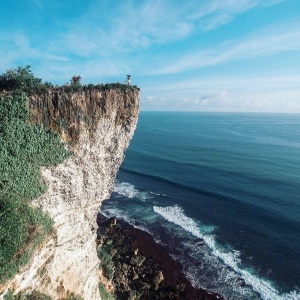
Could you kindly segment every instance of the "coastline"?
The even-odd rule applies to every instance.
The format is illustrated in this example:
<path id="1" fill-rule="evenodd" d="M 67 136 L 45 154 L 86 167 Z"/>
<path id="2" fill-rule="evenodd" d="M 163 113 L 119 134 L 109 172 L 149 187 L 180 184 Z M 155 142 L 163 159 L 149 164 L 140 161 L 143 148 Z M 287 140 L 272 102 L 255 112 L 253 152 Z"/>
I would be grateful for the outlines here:
<path id="1" fill-rule="evenodd" d="M 182 271 L 182 266 L 172 258 L 164 247 L 156 242 L 150 234 L 137 228 L 121 219 L 112 218 L 108 218 L 100 212 L 97 217 L 98 228 L 98 238 L 97 242 L 100 248 L 107 249 L 114 272 L 111 276 L 114 293 L 116 299 L 174 299 L 205 300 L 224 299 L 220 296 L 205 290 L 193 287 Z"/>

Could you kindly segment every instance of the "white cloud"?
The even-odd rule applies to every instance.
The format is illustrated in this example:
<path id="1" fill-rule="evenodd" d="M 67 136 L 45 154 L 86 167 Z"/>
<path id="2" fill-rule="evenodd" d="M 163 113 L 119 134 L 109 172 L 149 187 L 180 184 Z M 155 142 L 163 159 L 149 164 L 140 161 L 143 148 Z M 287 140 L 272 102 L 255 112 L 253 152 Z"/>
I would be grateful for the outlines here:
<path id="1" fill-rule="evenodd" d="M 289 112 L 300 112 L 300 75 L 297 73 L 292 74 L 284 73 L 268 74 L 264 76 L 249 76 L 245 77 L 239 76 L 234 76 L 226 77 L 221 75 L 218 77 L 193 78 L 183 81 L 177 81 L 170 84 L 156 85 L 145 87 L 142 93 L 146 94 L 150 94 L 154 97 L 165 97 L 168 106 L 158 101 L 154 103 L 150 102 L 142 102 L 141 108 L 147 110 L 152 110 L 154 105 L 156 110 L 162 109 L 167 110 L 173 109 L 178 110 L 239 111 Z"/>
<path id="2" fill-rule="evenodd" d="M 147 96 L 146 99 L 148 101 L 152 101 L 156 98 L 153 96 Z"/>
<path id="3" fill-rule="evenodd" d="M 102 4 L 94 1 L 89 10 L 74 24 L 70 24 L 69 29 L 60 37 L 65 47 L 63 48 L 83 56 L 98 55 L 105 55 L 119 53 L 126 53 L 147 48 L 153 44 L 158 44 L 181 39 L 188 35 L 194 27 L 191 21 L 185 21 L 184 14 L 185 11 L 173 6 L 175 4 L 167 1 L 153 0 L 155 1 L 128 2 L 124 2 L 111 8 L 111 10 L 107 9 L 107 14 L 102 14 Z"/>
<path id="4" fill-rule="evenodd" d="M 234 19 L 238 15 L 248 10 L 252 9 L 256 7 L 261 7 L 270 6 L 279 3 L 285 0 L 267 0 L 269 1 L 261 0 L 225 0 L 221 1 L 217 0 L 211 0 L 209 1 L 204 1 L 203 4 L 198 5 L 198 8 L 193 12 L 192 17 L 194 20 L 198 20 L 200 27 L 204 30 L 211 30 L 228 23 Z"/>
<path id="5" fill-rule="evenodd" d="M 221 92 L 215 93 L 202 96 L 199 100 L 196 101 L 196 105 L 197 104 L 201 106 L 205 106 L 208 104 L 213 105 L 211 104 L 219 106 L 221 102 L 223 105 L 230 100 L 230 96 L 228 92 L 229 91 L 223 91 Z"/>
<path id="6" fill-rule="evenodd" d="M 203 30 L 208 31 L 225 24 L 228 23 L 234 19 L 234 18 L 231 14 L 225 13 L 223 13 L 200 21 L 200 26 Z"/>
<path id="7" fill-rule="evenodd" d="M 49 60 L 58 61 L 62 62 L 64 61 L 66 62 L 71 60 L 68 57 L 64 56 L 60 56 L 49 54 L 45 54 L 45 57 Z"/>
<path id="8" fill-rule="evenodd" d="M 164 1 L 158 0 L 144 1 L 135 1 L 121 2 L 117 5 L 113 3 L 114 7 L 109 7 L 103 8 L 103 2 L 93 1 L 90 7 L 76 23 L 70 24 L 69 28 L 61 37 L 64 47 L 62 48 L 83 56 L 98 55 L 109 55 L 117 53 L 128 53 L 132 51 L 142 51 L 155 44 L 164 44 L 172 41 L 183 40 L 192 33 L 200 30 L 210 30 L 232 21 L 236 15 L 258 6 L 263 6 L 264 0 L 213 0 L 200 2 L 196 0 L 184 2 L 179 2 L 174 5 L 174 1 L 168 0 Z"/>
<path id="9" fill-rule="evenodd" d="M 187 92 L 205 95 L 213 94 L 217 91 L 227 91 L 236 90 L 245 95 L 256 90 L 270 90 L 276 93 L 281 90 L 287 90 L 300 89 L 300 73 L 279 73 L 275 74 L 273 73 L 259 76 L 255 75 L 250 76 L 248 75 L 243 76 L 242 74 L 238 75 L 224 76 L 222 73 L 218 76 L 209 76 L 190 78 L 188 80 L 174 81 L 168 84 L 163 83 L 147 87 L 148 90 L 165 93 L 174 92 L 177 94 L 183 92 L 183 93 Z"/>
<path id="10" fill-rule="evenodd" d="M 48 80 L 69 78 L 71 73 L 79 73 L 84 77 L 94 77 L 115 76 L 132 73 L 147 74 L 161 74 L 178 73 L 208 66 L 218 65 L 232 60 L 243 59 L 253 56 L 268 55 L 293 48 L 298 49 L 300 40 L 295 27 L 291 28 L 290 33 L 280 31 L 277 38 L 275 31 L 266 38 L 264 34 L 251 36 L 243 40 L 229 41 L 217 47 L 187 54 L 172 59 L 172 51 L 168 50 L 174 42 L 181 47 L 179 53 L 185 52 L 189 48 L 184 46 L 185 41 L 191 36 L 201 39 L 202 30 L 211 30 L 232 21 L 239 14 L 256 7 L 264 7 L 266 0 L 220 0 L 201 1 L 195 0 L 179 2 L 175 5 L 173 0 L 114 1 L 107 1 L 91 0 L 79 17 L 54 20 L 56 24 L 60 24 L 57 28 L 64 31 L 56 33 L 55 37 L 46 34 L 42 36 L 25 34 L 26 28 L 20 33 L 0 34 L 1 47 L 0 52 L 0 68 L 13 67 L 20 64 L 33 64 L 39 72 Z M 43 8 L 44 3 L 40 0 L 30 0 L 34 5 Z M 51 5 L 64 7 L 63 3 L 53 1 Z M 269 6 L 282 0 L 268 0 Z M 169 61 L 169 65 L 164 65 L 165 60 Z M 156 71 L 161 64 L 163 67 Z"/>
<path id="11" fill-rule="evenodd" d="M 5 70 L 6 68 L 10 68 L 17 65 L 21 61 L 26 62 L 24 63 L 31 61 L 32 58 L 42 58 L 42 53 L 30 45 L 30 41 L 26 35 L 18 33 L 12 33 L 8 34 L 4 33 L 0 33 L 0 41 L 1 45 L 0 52 L 0 63 L 1 69 Z"/>
<path id="12" fill-rule="evenodd" d="M 181 57 L 172 61 L 169 65 L 164 67 L 157 71 L 153 71 L 154 74 L 169 74 L 182 72 L 205 67 L 219 65 L 227 62 L 245 59 L 255 57 L 269 56 L 287 51 L 300 50 L 300 24 L 298 21 L 297 23 L 281 24 L 262 30 L 257 31 L 240 40 L 234 40 L 226 41 L 216 47 L 196 52 L 189 54 L 185 54 Z"/>

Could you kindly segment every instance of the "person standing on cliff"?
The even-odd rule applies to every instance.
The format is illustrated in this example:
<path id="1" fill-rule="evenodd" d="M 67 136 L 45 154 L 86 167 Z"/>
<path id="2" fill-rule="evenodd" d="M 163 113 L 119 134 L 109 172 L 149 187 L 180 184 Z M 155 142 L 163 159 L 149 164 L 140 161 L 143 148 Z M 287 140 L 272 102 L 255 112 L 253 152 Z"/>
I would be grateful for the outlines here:
<path id="1" fill-rule="evenodd" d="M 131 75 L 127 75 L 126 81 L 124 81 L 128 84 L 126 85 L 130 85 L 131 79 Z"/>

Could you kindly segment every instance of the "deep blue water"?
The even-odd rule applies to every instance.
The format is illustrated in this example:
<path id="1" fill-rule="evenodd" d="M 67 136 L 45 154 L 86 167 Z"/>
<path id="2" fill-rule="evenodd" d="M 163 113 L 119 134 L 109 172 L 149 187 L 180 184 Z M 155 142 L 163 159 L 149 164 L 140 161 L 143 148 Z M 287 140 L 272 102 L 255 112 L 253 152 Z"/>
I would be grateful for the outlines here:
<path id="1" fill-rule="evenodd" d="M 300 114 L 249 114 L 141 112 L 136 132 L 117 177 L 115 189 L 109 201 L 103 202 L 102 211 L 108 215 L 117 215 L 151 233 L 157 241 L 165 245 L 172 256 L 183 264 L 185 272 L 194 285 L 218 292 L 228 299 L 300 299 Z"/>

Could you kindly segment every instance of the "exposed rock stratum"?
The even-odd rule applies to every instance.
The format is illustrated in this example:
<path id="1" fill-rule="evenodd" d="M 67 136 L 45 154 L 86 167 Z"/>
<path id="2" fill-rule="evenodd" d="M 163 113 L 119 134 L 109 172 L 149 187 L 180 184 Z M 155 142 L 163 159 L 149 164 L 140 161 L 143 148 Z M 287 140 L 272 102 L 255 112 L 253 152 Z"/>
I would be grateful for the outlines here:
<path id="1" fill-rule="evenodd" d="M 67 93 L 62 90 L 52 90 L 41 96 L 30 96 L 28 103 L 30 114 L 30 122 L 42 124 L 55 130 L 60 133 L 62 140 L 66 141 L 72 154 L 64 163 L 54 167 L 42 169 L 42 176 L 48 188 L 46 193 L 31 203 L 36 207 L 40 207 L 54 220 L 54 234 L 48 237 L 36 252 L 29 264 L 10 280 L 0 287 L 1 300 L 6 291 L 12 289 L 16 292 L 29 292 L 35 290 L 48 295 L 55 299 L 62 299 L 73 293 L 80 296 L 84 299 L 93 300 L 100 299 L 98 286 L 99 282 L 99 261 L 96 251 L 96 217 L 102 202 L 110 197 L 114 184 L 114 180 L 137 124 L 139 108 L 139 91 L 135 88 L 115 88 L 102 91 L 95 89 L 73 93 Z"/>

